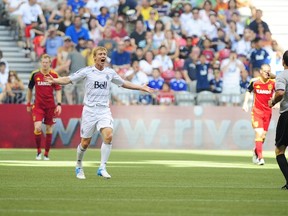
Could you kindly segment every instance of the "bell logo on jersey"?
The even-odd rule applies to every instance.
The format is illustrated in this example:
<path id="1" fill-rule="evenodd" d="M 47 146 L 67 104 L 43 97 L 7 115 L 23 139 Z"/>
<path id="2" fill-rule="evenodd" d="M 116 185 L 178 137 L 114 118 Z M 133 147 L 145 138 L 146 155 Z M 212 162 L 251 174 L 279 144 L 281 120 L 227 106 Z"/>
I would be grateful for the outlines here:
<path id="1" fill-rule="evenodd" d="M 107 87 L 107 82 L 105 81 L 101 83 L 102 82 L 95 81 L 94 84 L 94 88 L 98 89 L 98 88 L 102 89 L 106 89 Z"/>

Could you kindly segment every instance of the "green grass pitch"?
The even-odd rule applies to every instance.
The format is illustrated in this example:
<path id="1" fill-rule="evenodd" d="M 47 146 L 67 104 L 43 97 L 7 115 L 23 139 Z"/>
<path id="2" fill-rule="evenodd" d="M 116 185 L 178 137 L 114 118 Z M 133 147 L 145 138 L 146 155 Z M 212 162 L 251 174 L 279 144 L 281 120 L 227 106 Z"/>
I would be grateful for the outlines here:
<path id="1" fill-rule="evenodd" d="M 108 167 L 108 172 L 113 176 L 109 181 L 95 175 L 99 164 L 100 153 L 98 149 L 89 149 L 85 155 L 84 162 L 86 180 L 76 180 L 74 169 L 76 153 L 76 149 L 51 149 L 51 161 L 35 161 L 35 149 L 0 149 L 0 216 L 52 215 L 135 216 L 166 216 L 217 215 L 222 216 L 249 215 L 253 216 L 276 215 L 287 215 L 288 191 L 283 191 L 279 188 L 284 185 L 284 179 L 276 163 L 273 152 L 264 152 L 266 164 L 262 167 L 251 163 L 251 151 L 231 151 L 169 150 L 165 151 L 155 150 L 112 150 Z"/>

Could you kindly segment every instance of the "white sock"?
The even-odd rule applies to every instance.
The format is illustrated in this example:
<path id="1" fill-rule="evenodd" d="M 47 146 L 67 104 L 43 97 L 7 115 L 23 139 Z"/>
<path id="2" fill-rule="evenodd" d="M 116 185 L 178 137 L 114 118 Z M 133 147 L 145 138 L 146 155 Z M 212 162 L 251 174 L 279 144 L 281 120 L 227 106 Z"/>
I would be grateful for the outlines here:
<path id="1" fill-rule="evenodd" d="M 77 158 L 76 167 L 78 168 L 82 168 L 82 162 L 84 155 L 84 154 L 86 150 L 86 149 L 83 148 L 81 144 L 82 143 L 80 143 L 77 148 Z"/>
<path id="2" fill-rule="evenodd" d="M 106 164 L 109 158 L 112 147 L 112 144 L 106 144 L 103 142 L 101 146 L 101 161 L 100 168 L 105 169 L 106 169 Z"/>

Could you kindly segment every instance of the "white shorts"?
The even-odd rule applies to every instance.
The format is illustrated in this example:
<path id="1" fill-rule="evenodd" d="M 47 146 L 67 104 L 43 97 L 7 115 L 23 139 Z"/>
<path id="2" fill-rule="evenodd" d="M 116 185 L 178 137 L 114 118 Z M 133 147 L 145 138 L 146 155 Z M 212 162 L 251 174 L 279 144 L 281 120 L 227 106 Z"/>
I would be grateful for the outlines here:
<path id="1" fill-rule="evenodd" d="M 96 132 L 101 130 L 103 128 L 112 128 L 113 130 L 113 120 L 111 112 L 109 107 L 102 106 L 98 106 L 92 107 L 84 106 L 82 113 L 81 126 L 81 130 L 80 132 L 81 138 L 91 138 Z"/>

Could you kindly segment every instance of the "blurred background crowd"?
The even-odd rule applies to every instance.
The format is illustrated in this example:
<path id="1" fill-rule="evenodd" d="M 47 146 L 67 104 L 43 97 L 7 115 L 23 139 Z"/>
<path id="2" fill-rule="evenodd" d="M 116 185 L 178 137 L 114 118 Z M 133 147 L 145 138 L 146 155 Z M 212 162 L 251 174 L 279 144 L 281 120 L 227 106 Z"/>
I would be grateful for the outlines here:
<path id="1" fill-rule="evenodd" d="M 270 64 L 272 69 L 275 74 L 282 70 L 282 50 L 274 39 L 267 23 L 262 20 L 263 12 L 252 5 L 249 0 L 171 0 L 167 1 L 161 0 L 55 0 L 2 0 L 2 24 L 8 25 L 12 29 L 20 47 L 22 47 L 26 57 L 37 63 L 42 54 L 47 53 L 52 57 L 52 68 L 61 76 L 66 76 L 83 67 L 93 65 L 92 49 L 97 46 L 103 46 L 107 48 L 108 52 L 107 66 L 112 67 L 122 78 L 138 84 L 148 83 L 150 87 L 160 90 L 153 96 L 138 92 L 134 93 L 113 85 L 111 99 L 113 104 L 126 105 L 134 104 L 147 105 L 163 104 L 168 105 L 187 105 L 200 104 L 205 102 L 217 105 L 230 105 L 237 106 L 242 103 L 242 97 L 251 78 L 257 77 L 262 64 Z M 0 50 L 0 99 L 2 103 L 21 103 L 25 101 L 24 85 L 17 75 L 17 71 L 9 71 L 9 63 L 5 59 L 5 55 Z M 64 101 L 68 104 L 77 104 L 82 102 L 83 94 L 82 83 L 75 85 L 68 85 L 63 88 Z"/>

